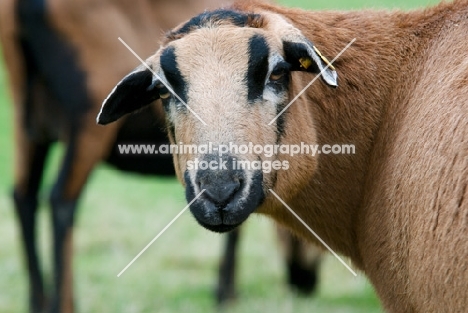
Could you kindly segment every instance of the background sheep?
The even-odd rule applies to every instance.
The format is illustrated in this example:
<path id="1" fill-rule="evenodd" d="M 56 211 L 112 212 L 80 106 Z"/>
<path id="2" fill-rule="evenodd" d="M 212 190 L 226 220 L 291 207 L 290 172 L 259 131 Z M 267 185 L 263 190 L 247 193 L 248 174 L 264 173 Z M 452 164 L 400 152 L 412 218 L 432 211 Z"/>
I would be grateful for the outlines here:
<path id="1" fill-rule="evenodd" d="M 237 160 L 270 161 L 266 156 L 233 154 L 222 157 L 230 171 L 199 171 L 187 169 L 187 162 L 195 158 L 208 161 L 217 160 L 213 154 L 175 155 L 176 172 L 185 186 L 188 201 L 202 195 L 190 208 L 200 225 L 214 231 L 222 232 L 238 227 L 253 211 L 267 214 L 305 238 L 316 239 L 268 190 L 272 189 L 287 203 L 335 250 L 350 257 L 354 264 L 368 275 L 388 312 L 463 312 L 468 306 L 468 247 L 466 243 L 468 218 L 467 195 L 468 160 L 467 129 L 468 62 L 466 56 L 468 1 L 444 3 L 430 9 L 408 13 L 375 11 L 353 12 L 307 12 L 287 9 L 254 1 L 240 1 L 230 10 L 206 13 L 177 28 L 170 34 L 164 47 L 147 60 L 150 67 L 202 118 L 206 125 L 189 112 L 147 68 L 141 66 L 124 78 L 106 100 L 97 121 L 106 125 L 136 108 L 148 105 L 146 99 L 163 95 L 169 133 L 172 142 L 225 145 L 231 142 L 262 144 L 310 142 L 320 144 L 342 142 L 355 144 L 357 153 L 351 156 L 320 157 L 276 155 L 279 161 L 288 161 L 289 170 L 264 173 L 260 170 L 239 170 L 231 167 Z M 280 119 L 273 119 L 311 79 L 308 75 L 289 74 L 293 71 L 322 72 L 323 82 L 314 84 Z M 335 62 L 336 71 L 315 47 L 328 57 L 336 56 L 354 37 L 358 40 Z M 134 93 L 127 87 L 136 81 L 140 92 Z M 128 96 L 141 101 L 128 107 Z"/>

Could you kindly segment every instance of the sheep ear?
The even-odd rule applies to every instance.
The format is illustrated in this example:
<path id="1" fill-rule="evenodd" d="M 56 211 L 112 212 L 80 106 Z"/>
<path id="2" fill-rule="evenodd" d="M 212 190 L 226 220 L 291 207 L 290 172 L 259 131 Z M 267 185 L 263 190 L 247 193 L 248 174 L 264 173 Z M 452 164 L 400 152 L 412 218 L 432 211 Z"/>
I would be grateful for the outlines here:
<path id="1" fill-rule="evenodd" d="M 141 66 L 123 78 L 116 86 L 102 104 L 101 110 L 97 118 L 97 124 L 106 125 L 119 119 L 125 115 L 140 109 L 150 104 L 154 101 L 160 98 L 157 86 L 161 82 L 157 79 L 156 79 L 151 71 L 145 67 Z"/>
<path id="2" fill-rule="evenodd" d="M 292 65 L 292 70 L 301 71 L 306 71 L 316 73 L 322 73 L 322 78 L 329 86 L 338 87 L 337 74 L 334 67 L 331 64 L 310 41 L 305 38 L 300 38 L 303 40 L 297 41 L 284 41 L 283 45 L 286 61 Z"/>

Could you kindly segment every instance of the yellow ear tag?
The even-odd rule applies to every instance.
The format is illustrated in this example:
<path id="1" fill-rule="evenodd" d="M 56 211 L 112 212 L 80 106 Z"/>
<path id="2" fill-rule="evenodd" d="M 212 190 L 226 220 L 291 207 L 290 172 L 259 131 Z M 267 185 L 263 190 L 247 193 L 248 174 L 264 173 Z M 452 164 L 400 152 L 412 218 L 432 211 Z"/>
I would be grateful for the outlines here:
<path id="1" fill-rule="evenodd" d="M 314 49 L 316 53 L 317 53 L 324 63 L 326 63 L 329 68 L 335 71 L 335 70 L 334 66 L 330 63 L 326 57 L 322 55 L 320 51 L 314 46 L 313 47 Z"/>
<path id="2" fill-rule="evenodd" d="M 301 65 L 301 67 L 305 68 L 307 70 L 311 65 L 312 64 L 312 60 L 309 58 L 308 58 L 303 57 L 299 59 L 299 61 Z"/>

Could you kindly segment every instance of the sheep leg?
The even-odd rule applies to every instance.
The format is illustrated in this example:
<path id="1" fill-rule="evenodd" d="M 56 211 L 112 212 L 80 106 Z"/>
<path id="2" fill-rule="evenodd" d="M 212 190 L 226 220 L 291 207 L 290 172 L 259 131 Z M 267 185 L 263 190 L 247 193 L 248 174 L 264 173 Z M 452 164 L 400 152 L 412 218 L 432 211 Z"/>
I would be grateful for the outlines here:
<path id="1" fill-rule="evenodd" d="M 19 144 L 19 151 L 18 158 L 20 163 L 17 169 L 17 178 L 14 189 L 13 196 L 15 209 L 20 226 L 20 230 L 22 238 L 29 283 L 29 311 L 33 313 L 38 313 L 43 312 L 46 304 L 46 300 L 43 283 L 43 277 L 41 272 L 36 243 L 36 221 L 38 205 L 37 196 L 43 174 L 44 164 L 49 150 L 50 144 L 34 144 L 23 139 Z"/>
<path id="2" fill-rule="evenodd" d="M 54 289 L 52 297 L 52 304 L 51 311 L 55 313 L 62 312 L 73 312 L 72 264 L 72 241 L 74 216 L 77 200 L 66 200 L 58 198 L 51 199 L 52 205 L 52 221 L 53 225 L 54 251 Z"/>
<path id="3" fill-rule="evenodd" d="M 117 124 L 109 128 L 103 128 L 95 125 L 94 116 L 90 113 L 89 118 L 79 132 L 72 130 L 58 178 L 54 186 L 51 197 L 54 251 L 53 263 L 54 267 L 54 288 L 51 300 L 51 313 L 70 313 L 74 312 L 73 297 L 73 276 L 72 272 L 73 246 L 73 232 L 74 218 L 78 200 L 84 186 L 91 172 L 97 163 L 102 160 L 105 155 L 109 150 L 115 136 Z"/>
<path id="4" fill-rule="evenodd" d="M 286 264 L 288 284 L 294 289 L 303 294 L 311 294 L 316 289 L 318 282 L 318 270 L 322 251 L 317 247 L 304 241 L 299 239 L 283 227 L 277 226 L 277 232 L 281 250 L 282 250 Z"/>
<path id="5" fill-rule="evenodd" d="M 52 296 L 51 311 L 55 313 L 64 312 L 73 312 L 73 298 L 71 266 L 72 250 L 72 230 L 79 191 L 71 198 L 65 197 L 64 190 L 69 177 L 74 156 L 75 144 L 73 139 L 68 145 L 63 164 L 59 173 L 58 179 L 52 191 L 50 201 L 52 209 L 53 243 L 53 260 L 54 270 L 53 272 L 54 288 Z"/>
<path id="6" fill-rule="evenodd" d="M 313 293 L 317 286 L 318 278 L 318 268 L 320 259 L 320 255 L 318 254 L 312 259 L 306 257 L 307 249 L 318 249 L 303 242 L 293 235 L 289 234 L 290 238 L 289 239 L 291 247 L 291 253 L 287 258 L 287 270 L 288 284 L 302 294 L 309 294 Z"/>
<path id="7" fill-rule="evenodd" d="M 226 240 L 226 244 L 224 254 L 221 261 L 219 270 L 218 281 L 218 285 L 216 289 L 216 296 L 217 304 L 221 305 L 225 303 L 229 300 L 234 299 L 236 295 L 235 290 L 235 280 L 236 258 L 236 253 L 240 231 L 239 228 L 227 233 Z"/>

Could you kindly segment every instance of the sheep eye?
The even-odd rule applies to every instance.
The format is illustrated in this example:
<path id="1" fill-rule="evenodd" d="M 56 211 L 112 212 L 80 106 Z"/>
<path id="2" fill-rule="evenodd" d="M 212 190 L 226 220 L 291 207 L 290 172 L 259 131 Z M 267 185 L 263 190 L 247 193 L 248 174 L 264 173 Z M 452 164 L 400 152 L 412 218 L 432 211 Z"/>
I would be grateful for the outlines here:
<path id="1" fill-rule="evenodd" d="M 277 82 L 283 78 L 289 70 L 290 66 L 289 64 L 285 62 L 280 62 L 276 67 L 271 73 L 269 79 L 269 80 L 273 82 Z"/>
<path id="2" fill-rule="evenodd" d="M 276 81 L 280 80 L 284 75 L 284 72 L 280 72 L 278 73 L 272 72 L 269 78 L 271 82 L 272 81 Z"/>
<path id="3" fill-rule="evenodd" d="M 168 99 L 171 95 L 171 94 L 168 89 L 164 86 L 160 86 L 162 87 L 159 87 L 159 95 L 161 99 Z"/>

